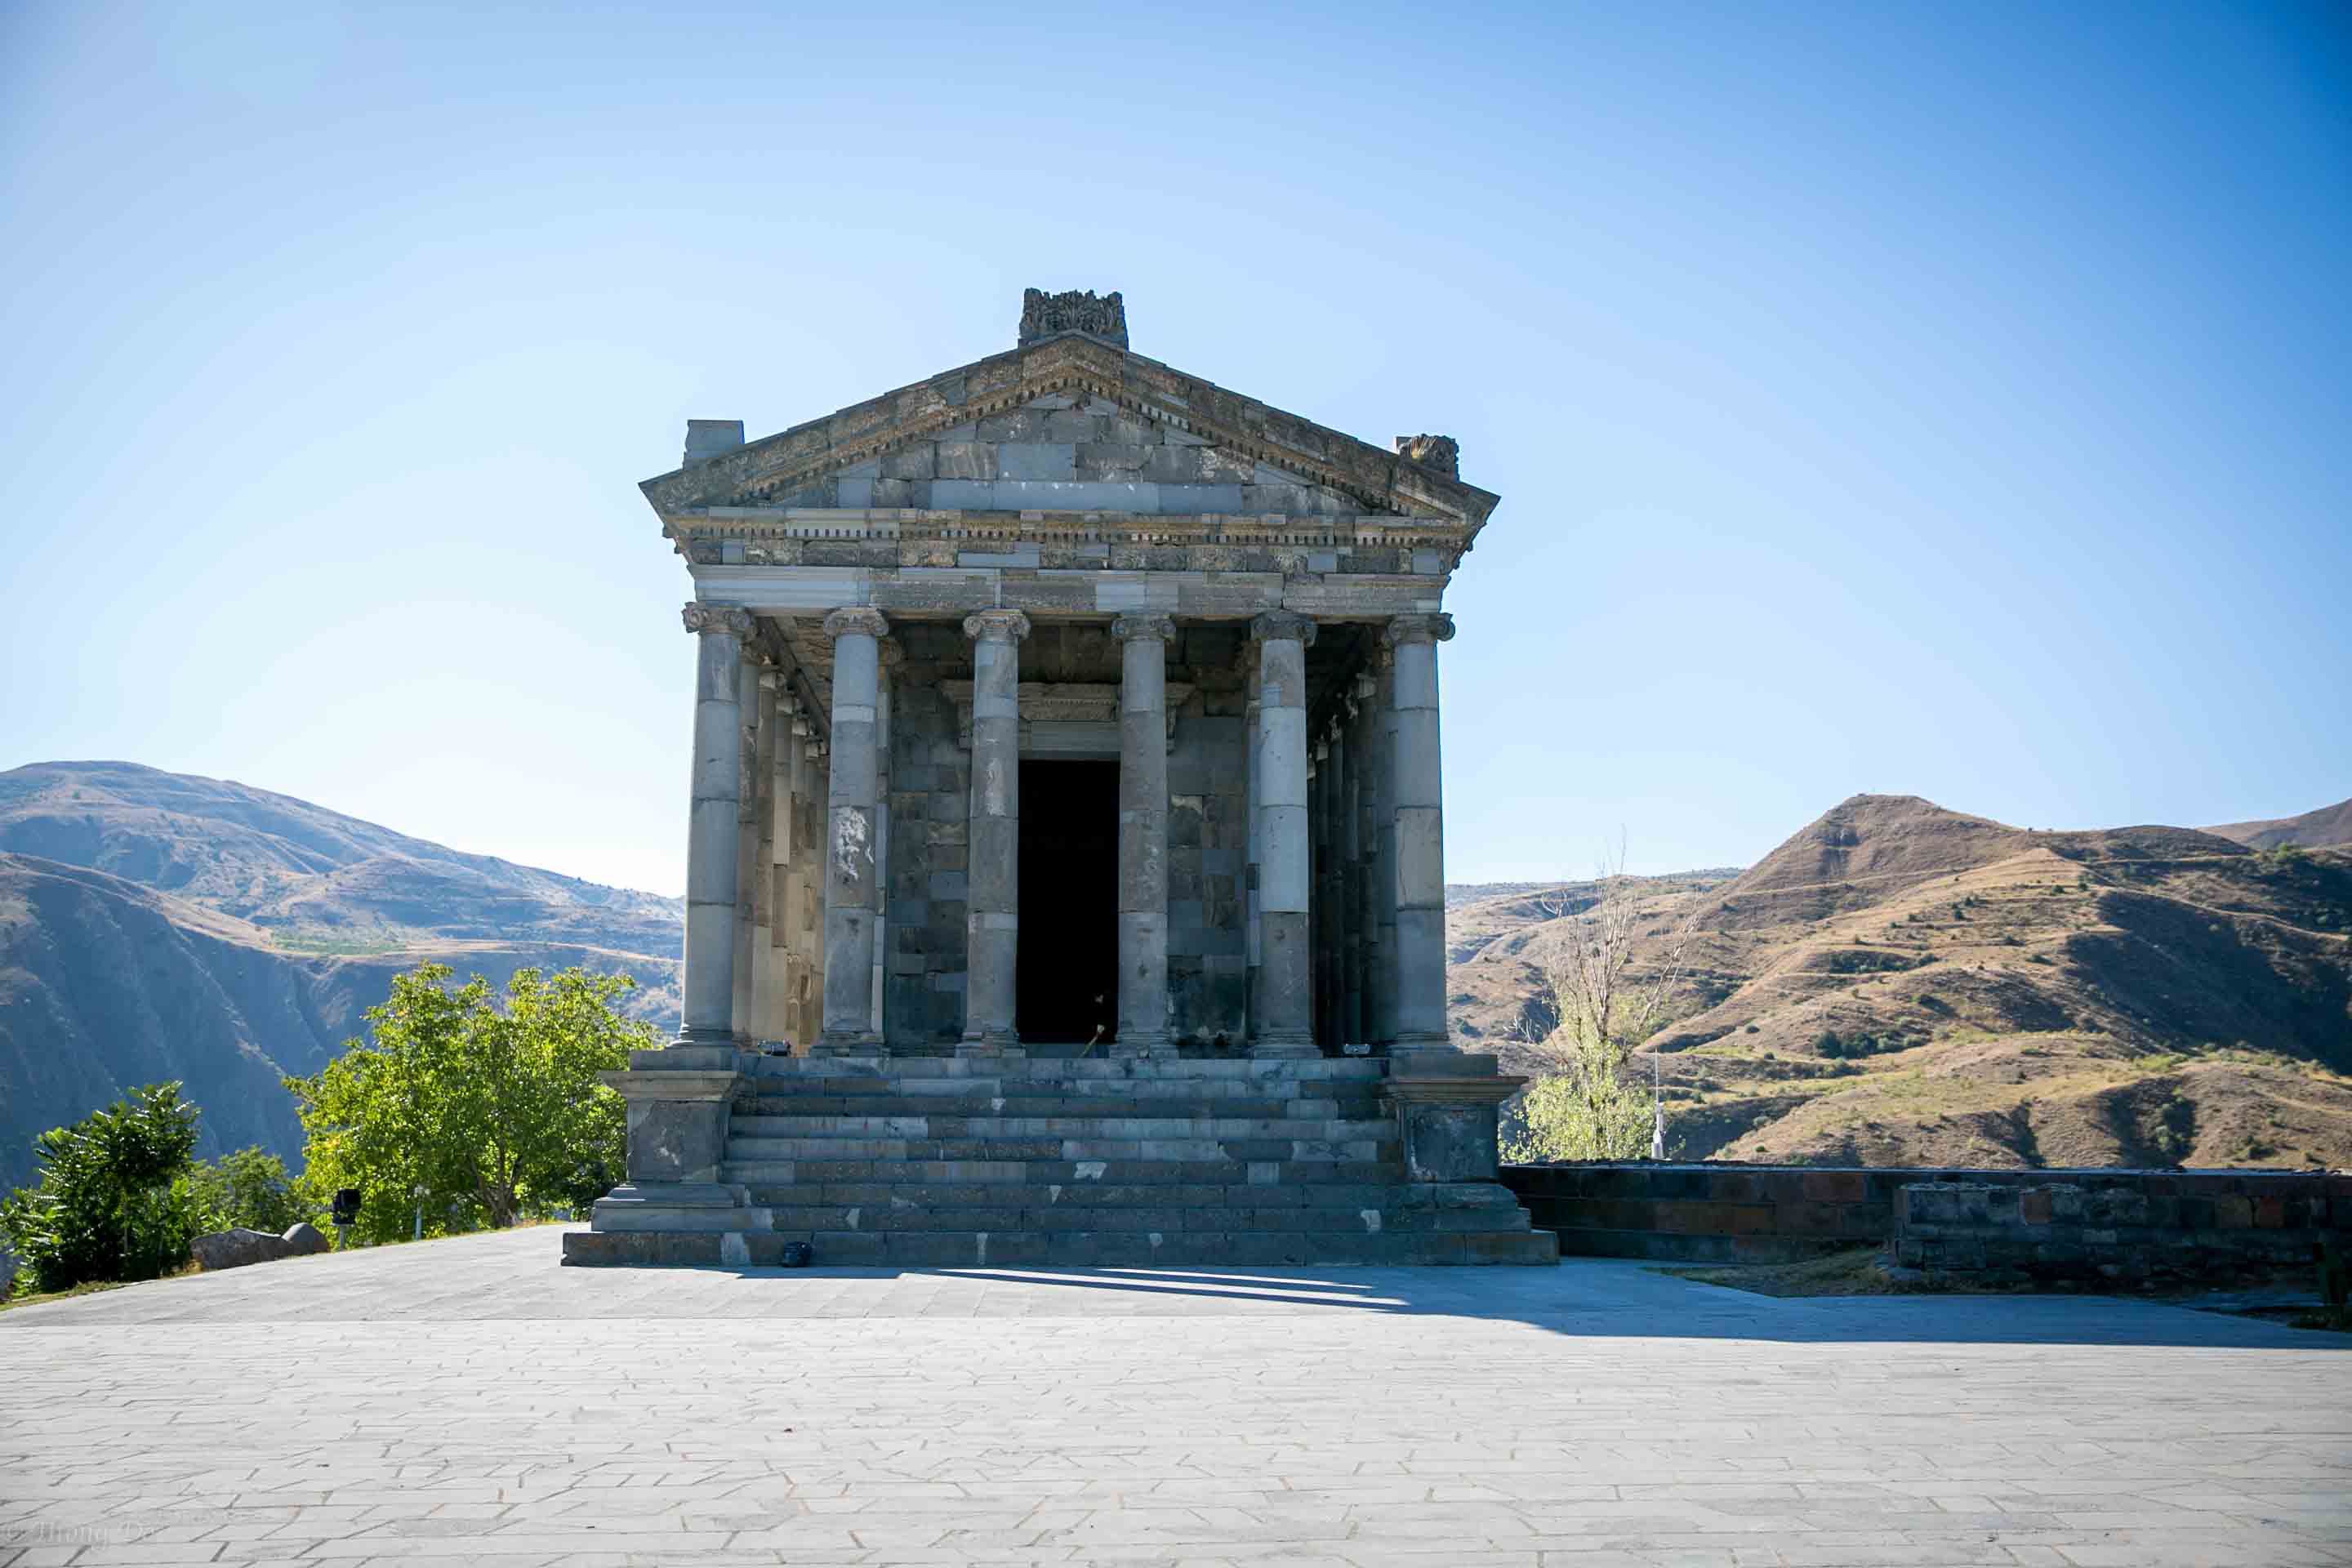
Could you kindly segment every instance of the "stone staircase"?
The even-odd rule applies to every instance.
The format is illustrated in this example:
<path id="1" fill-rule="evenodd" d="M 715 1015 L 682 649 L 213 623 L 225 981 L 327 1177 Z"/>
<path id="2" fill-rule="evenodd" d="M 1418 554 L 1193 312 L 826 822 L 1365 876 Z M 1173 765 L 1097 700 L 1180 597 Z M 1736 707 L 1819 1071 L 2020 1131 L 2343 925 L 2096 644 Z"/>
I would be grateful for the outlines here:
<path id="1" fill-rule="evenodd" d="M 567 1263 L 776 1263 L 788 1242 L 810 1242 L 815 1265 L 915 1267 L 1554 1263 L 1557 1244 L 1498 1184 L 1409 1181 L 1395 1118 L 1382 1099 L 1388 1063 L 1372 1059 L 805 1058 L 749 1058 L 732 1100 L 718 1180 L 683 1205 L 675 1192 L 640 1203 L 621 1193 L 597 1205 L 593 1231 L 566 1236 Z"/>

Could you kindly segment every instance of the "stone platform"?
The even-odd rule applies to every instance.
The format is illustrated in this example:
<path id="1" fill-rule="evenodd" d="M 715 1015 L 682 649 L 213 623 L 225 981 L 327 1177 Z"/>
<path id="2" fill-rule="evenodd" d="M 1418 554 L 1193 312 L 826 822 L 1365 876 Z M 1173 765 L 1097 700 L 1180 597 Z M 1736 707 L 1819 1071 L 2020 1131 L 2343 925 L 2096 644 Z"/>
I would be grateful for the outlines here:
<path id="1" fill-rule="evenodd" d="M 593 1229 L 565 1237 L 564 1262 L 578 1265 L 774 1265 L 789 1243 L 809 1242 L 818 1265 L 911 1267 L 1556 1263 L 1557 1244 L 1492 1177 L 1494 1103 L 1512 1082 L 1494 1077 L 1490 1058 L 1447 1054 L 1433 1067 L 1377 1059 L 778 1057 L 674 1050 L 645 1053 L 614 1081 L 631 1099 L 632 1183 L 595 1205 Z"/>

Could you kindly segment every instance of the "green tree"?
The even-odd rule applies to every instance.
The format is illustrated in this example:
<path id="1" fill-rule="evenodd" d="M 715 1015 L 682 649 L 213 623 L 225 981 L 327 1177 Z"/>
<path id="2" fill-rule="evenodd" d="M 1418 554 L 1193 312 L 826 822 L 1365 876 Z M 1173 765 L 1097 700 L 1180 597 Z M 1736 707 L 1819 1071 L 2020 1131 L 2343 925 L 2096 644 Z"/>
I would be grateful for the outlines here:
<path id="1" fill-rule="evenodd" d="M 619 1016 L 612 1003 L 635 984 L 629 977 L 569 970 L 546 977 L 534 968 L 516 971 L 501 1004 L 479 975 L 452 990 L 448 967 L 430 964 L 394 978 L 391 997 L 366 1014 L 373 1039 L 349 1041 L 342 1055 L 310 1079 L 289 1078 L 307 1134 L 304 1184 L 313 1197 L 351 1186 L 363 1194 L 357 1229 L 367 1240 L 394 1240 L 409 1234 L 413 1206 L 421 1203 L 429 1233 L 509 1224 L 529 1213 L 591 1201 L 620 1179 L 625 1135 L 623 1102 L 595 1074 L 625 1067 L 628 1050 L 654 1045 L 652 1028 Z"/>
<path id="2" fill-rule="evenodd" d="M 279 1158 L 254 1145 L 195 1165 L 190 1176 L 208 1231 L 240 1227 L 279 1233 L 316 1213 L 315 1207 L 305 1200 Z"/>
<path id="3" fill-rule="evenodd" d="M 0 1205 L 0 1237 L 23 1260 L 34 1291 L 56 1291 L 89 1282 L 150 1279 L 185 1265 L 205 1215 L 192 1179 L 199 1110 L 181 1099 L 177 1081 L 134 1089 L 128 1097 L 69 1126 L 43 1131 L 34 1142 L 41 1169 L 34 1186 L 16 1189 Z"/>
<path id="4" fill-rule="evenodd" d="M 1654 1115 L 1651 1090 L 1626 1077 L 1622 1049 L 1589 1031 L 1556 1032 L 1546 1049 L 1552 1068 L 1503 1109 L 1499 1153 L 1507 1163 L 1536 1163 L 1564 1160 L 1630 1160 L 1650 1153 Z"/>

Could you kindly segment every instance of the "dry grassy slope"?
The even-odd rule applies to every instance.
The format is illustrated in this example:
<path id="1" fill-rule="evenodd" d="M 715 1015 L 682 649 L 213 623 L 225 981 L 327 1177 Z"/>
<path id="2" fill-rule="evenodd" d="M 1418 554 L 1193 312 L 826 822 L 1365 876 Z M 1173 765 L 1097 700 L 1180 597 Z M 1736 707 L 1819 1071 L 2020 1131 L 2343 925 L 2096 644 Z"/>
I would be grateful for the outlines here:
<path id="1" fill-rule="evenodd" d="M 1915 797 L 1856 796 L 1826 814 L 1737 879 L 1713 887 L 1649 883 L 1655 934 L 1696 911 L 1699 931 L 1679 1019 L 1654 1041 L 1676 1093 L 1674 1129 L 1686 1155 L 1822 1162 L 2034 1164 L 2352 1163 L 2352 855 L 2256 853 L 2213 834 L 2157 826 L 2084 833 L 2032 832 L 1950 812 Z M 1467 904 L 1453 914 L 1454 1016 L 1466 1042 L 1492 1047 L 1530 1022 L 1546 907 L 1524 892 Z M 1860 1055 L 1824 1054 L 1824 1034 L 1859 1043 Z"/>
<path id="2" fill-rule="evenodd" d="M 2268 849 L 2289 844 L 2304 847 L 2352 847 L 2352 798 L 2293 817 L 2244 822 L 2214 826 L 2204 830 L 2256 849 Z"/>

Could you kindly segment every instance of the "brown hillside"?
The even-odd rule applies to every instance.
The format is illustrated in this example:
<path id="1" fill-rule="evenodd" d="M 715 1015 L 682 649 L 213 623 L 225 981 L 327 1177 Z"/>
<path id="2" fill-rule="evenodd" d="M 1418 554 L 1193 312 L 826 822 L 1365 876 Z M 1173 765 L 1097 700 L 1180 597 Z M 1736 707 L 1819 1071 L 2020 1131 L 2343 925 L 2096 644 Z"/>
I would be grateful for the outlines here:
<path id="1" fill-rule="evenodd" d="M 2231 824 L 2209 828 L 2207 832 L 2257 849 L 2270 849 L 2290 845 L 2306 848 L 2352 846 L 2352 798 L 2293 817 Z"/>
<path id="2" fill-rule="evenodd" d="M 1675 1094 L 1672 1122 L 1685 1155 L 1888 1163 L 2352 1163 L 2352 857 L 2262 855 L 2212 834 L 2158 826 L 2074 834 L 2033 832 L 1951 812 L 1915 797 L 1861 795 L 1841 804 L 1728 885 L 1700 889 L 1664 879 L 1645 885 L 1651 943 L 1694 913 L 1698 931 L 1675 1022 L 1654 1039 Z M 1503 1048 L 1524 1067 L 1540 1064 L 1525 1042 L 1549 1026 L 1538 963 L 1553 918 L 1540 895 L 1517 893 L 1455 911 L 1454 1016 L 1465 1042 Z"/>

